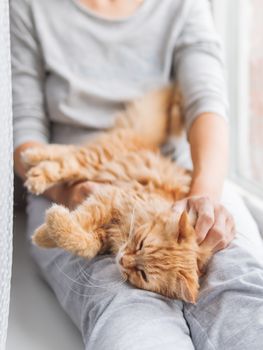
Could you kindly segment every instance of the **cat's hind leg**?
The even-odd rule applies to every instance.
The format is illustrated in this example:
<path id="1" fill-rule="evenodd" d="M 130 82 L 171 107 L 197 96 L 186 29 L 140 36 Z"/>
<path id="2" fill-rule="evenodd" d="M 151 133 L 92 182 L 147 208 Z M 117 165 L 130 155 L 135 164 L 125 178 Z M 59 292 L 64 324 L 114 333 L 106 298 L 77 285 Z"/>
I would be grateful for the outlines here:
<path id="1" fill-rule="evenodd" d="M 111 186 L 105 186 L 103 189 L 96 192 L 88 198 L 73 211 L 70 211 L 64 207 L 59 205 L 55 205 L 47 211 L 46 216 L 45 224 L 38 229 L 33 237 L 33 241 L 37 244 L 43 247 L 49 248 L 53 246 L 53 242 L 56 247 L 62 248 L 76 255 L 90 259 L 106 248 L 110 248 L 106 230 L 107 224 L 116 223 L 119 218 L 119 209 L 122 205 L 123 199 L 122 191 Z"/>
<path id="2" fill-rule="evenodd" d="M 33 242 L 42 247 L 49 248 L 61 248 L 75 255 L 90 259 L 96 256 L 102 248 L 102 244 L 101 235 L 103 234 L 102 230 L 97 229 L 92 231 L 86 231 L 79 223 L 74 215 L 65 207 L 58 205 L 53 205 L 46 213 L 46 222 L 36 230 L 33 238 Z"/>

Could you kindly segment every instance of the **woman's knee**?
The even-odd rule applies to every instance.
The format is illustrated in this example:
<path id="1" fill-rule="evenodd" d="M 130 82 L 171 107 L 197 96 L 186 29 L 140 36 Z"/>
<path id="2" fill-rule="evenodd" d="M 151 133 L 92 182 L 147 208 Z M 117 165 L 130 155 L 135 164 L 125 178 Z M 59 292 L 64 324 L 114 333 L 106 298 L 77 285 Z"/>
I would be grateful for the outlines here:
<path id="1" fill-rule="evenodd" d="M 94 350 L 98 349 L 102 350 L 106 349 L 117 350 L 125 349 L 129 350 L 160 349 L 163 345 L 167 350 L 176 348 L 181 343 L 180 349 L 193 349 L 189 334 L 189 330 L 183 315 L 181 302 L 169 300 L 156 294 L 136 289 L 128 285 L 125 285 L 117 291 L 113 293 L 106 298 L 101 299 L 100 303 L 93 306 L 87 306 L 83 326 L 86 331 L 83 335 L 86 340 L 86 349 L 90 349 Z M 96 315 L 91 311 L 97 308 Z"/>

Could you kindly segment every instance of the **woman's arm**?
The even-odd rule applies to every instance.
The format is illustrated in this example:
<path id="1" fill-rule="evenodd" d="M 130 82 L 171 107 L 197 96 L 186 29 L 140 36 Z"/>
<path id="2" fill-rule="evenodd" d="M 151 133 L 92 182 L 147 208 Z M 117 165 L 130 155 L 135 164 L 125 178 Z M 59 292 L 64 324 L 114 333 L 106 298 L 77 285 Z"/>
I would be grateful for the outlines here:
<path id="1" fill-rule="evenodd" d="M 232 215 L 220 204 L 220 200 L 224 181 L 227 172 L 228 154 L 228 125 L 226 121 L 218 115 L 209 113 L 205 113 L 196 118 L 189 131 L 189 139 L 193 164 L 193 177 L 189 197 L 182 201 L 176 202 L 175 209 L 177 215 L 187 208 L 195 213 L 197 218 L 195 226 L 198 242 L 203 246 L 208 247 L 215 252 L 228 246 L 234 237 L 235 233 L 235 227 Z"/>
<path id="2" fill-rule="evenodd" d="M 199 244 L 208 247 L 215 252 L 228 246 L 234 237 L 235 233 L 235 227 L 232 215 L 220 204 L 220 200 L 224 181 L 227 172 L 228 154 L 228 125 L 226 121 L 218 115 L 210 113 L 203 113 L 194 121 L 189 131 L 189 139 L 193 164 L 193 177 L 189 197 L 175 204 L 175 211 L 179 213 L 186 208 L 190 209 L 195 213 L 197 218 L 195 227 Z"/>
<path id="3" fill-rule="evenodd" d="M 178 213 L 185 208 L 194 210 L 198 216 L 195 227 L 199 243 L 207 246 L 214 251 L 219 250 L 226 247 L 234 237 L 234 222 L 232 216 L 220 203 L 220 199 L 228 161 L 228 127 L 226 122 L 228 111 L 227 93 L 224 76 L 224 64 L 222 48 L 214 27 L 209 0 L 189 0 L 187 16 L 182 32 L 175 44 L 174 63 L 174 69 L 176 73 L 176 78 L 182 91 L 185 107 L 185 121 L 188 139 L 190 143 L 193 166 L 193 179 L 189 198 L 176 204 L 175 209 Z"/>
<path id="4" fill-rule="evenodd" d="M 228 158 L 228 123 L 221 117 L 211 113 L 204 113 L 197 118 L 192 125 L 189 131 L 189 139 L 194 170 L 193 173 L 193 178 L 191 187 L 190 196 L 208 196 L 212 201 L 217 202 L 220 200 L 224 180 L 227 172 Z"/>
<path id="5" fill-rule="evenodd" d="M 13 99 L 14 133 L 14 145 L 15 149 L 14 156 L 15 170 L 17 174 L 24 182 L 26 175 L 26 170 L 21 160 L 21 153 L 30 147 L 39 147 L 49 142 L 49 123 L 45 103 L 45 82 L 46 76 L 44 59 L 33 21 L 30 2 L 23 0 L 12 0 L 10 8 L 11 36 L 12 62 L 12 77 Z M 84 182 L 75 186 L 67 187 L 62 185 L 56 186 L 46 191 L 44 195 L 52 201 L 72 208 L 83 201 L 91 191 L 94 186 L 88 182 Z"/>
<path id="6" fill-rule="evenodd" d="M 226 121 L 218 115 L 209 113 L 204 113 L 197 118 L 193 123 L 189 131 L 189 139 L 194 171 L 188 202 L 188 206 L 195 210 L 197 214 L 196 229 L 199 243 L 204 246 L 208 246 L 215 252 L 228 246 L 234 237 L 235 233 L 235 227 L 233 217 L 220 203 L 221 195 L 225 178 L 227 172 L 228 158 L 228 125 Z"/>
<path id="7" fill-rule="evenodd" d="M 31 2 L 23 0 L 12 0 L 10 8 L 11 42 L 12 62 L 12 82 L 13 104 L 13 114 L 14 146 L 15 148 L 28 142 L 41 143 L 49 143 L 49 122 L 45 102 L 45 81 L 46 77 L 45 64 L 32 15 Z"/>

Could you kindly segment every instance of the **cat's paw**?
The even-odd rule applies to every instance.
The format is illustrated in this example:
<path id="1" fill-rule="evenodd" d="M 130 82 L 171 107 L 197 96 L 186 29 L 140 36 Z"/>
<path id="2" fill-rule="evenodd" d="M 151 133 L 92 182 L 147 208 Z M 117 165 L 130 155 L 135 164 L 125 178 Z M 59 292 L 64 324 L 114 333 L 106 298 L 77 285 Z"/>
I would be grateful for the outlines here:
<path id="1" fill-rule="evenodd" d="M 46 157 L 46 153 L 44 145 L 43 147 L 34 147 L 26 149 L 26 150 L 21 153 L 21 159 L 22 161 L 26 166 L 30 167 L 34 166 L 38 164 L 43 160 L 45 160 Z"/>
<path id="2" fill-rule="evenodd" d="M 55 184 L 58 177 L 59 169 L 59 165 L 55 162 L 42 162 L 37 166 L 33 167 L 28 171 L 26 175 L 27 179 L 25 183 L 25 185 L 30 192 L 38 195 L 43 193 L 46 190 Z"/>
<path id="3" fill-rule="evenodd" d="M 28 191 L 34 194 L 39 195 L 43 193 L 49 186 L 47 185 L 45 177 L 43 173 L 38 169 L 33 168 L 28 172 L 27 177 L 27 179 L 24 184 Z"/>

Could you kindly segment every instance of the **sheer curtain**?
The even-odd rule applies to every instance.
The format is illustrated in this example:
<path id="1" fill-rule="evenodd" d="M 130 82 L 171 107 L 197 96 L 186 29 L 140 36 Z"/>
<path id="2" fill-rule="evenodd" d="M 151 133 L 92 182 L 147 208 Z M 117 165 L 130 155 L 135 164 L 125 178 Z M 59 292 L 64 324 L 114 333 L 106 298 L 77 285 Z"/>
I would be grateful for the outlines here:
<path id="1" fill-rule="evenodd" d="M 12 243 L 13 189 L 12 141 L 11 82 L 10 52 L 9 17 L 9 4 L 8 0 L 0 0 L 0 350 L 5 350 L 9 305 L 10 284 L 12 260 Z"/>

